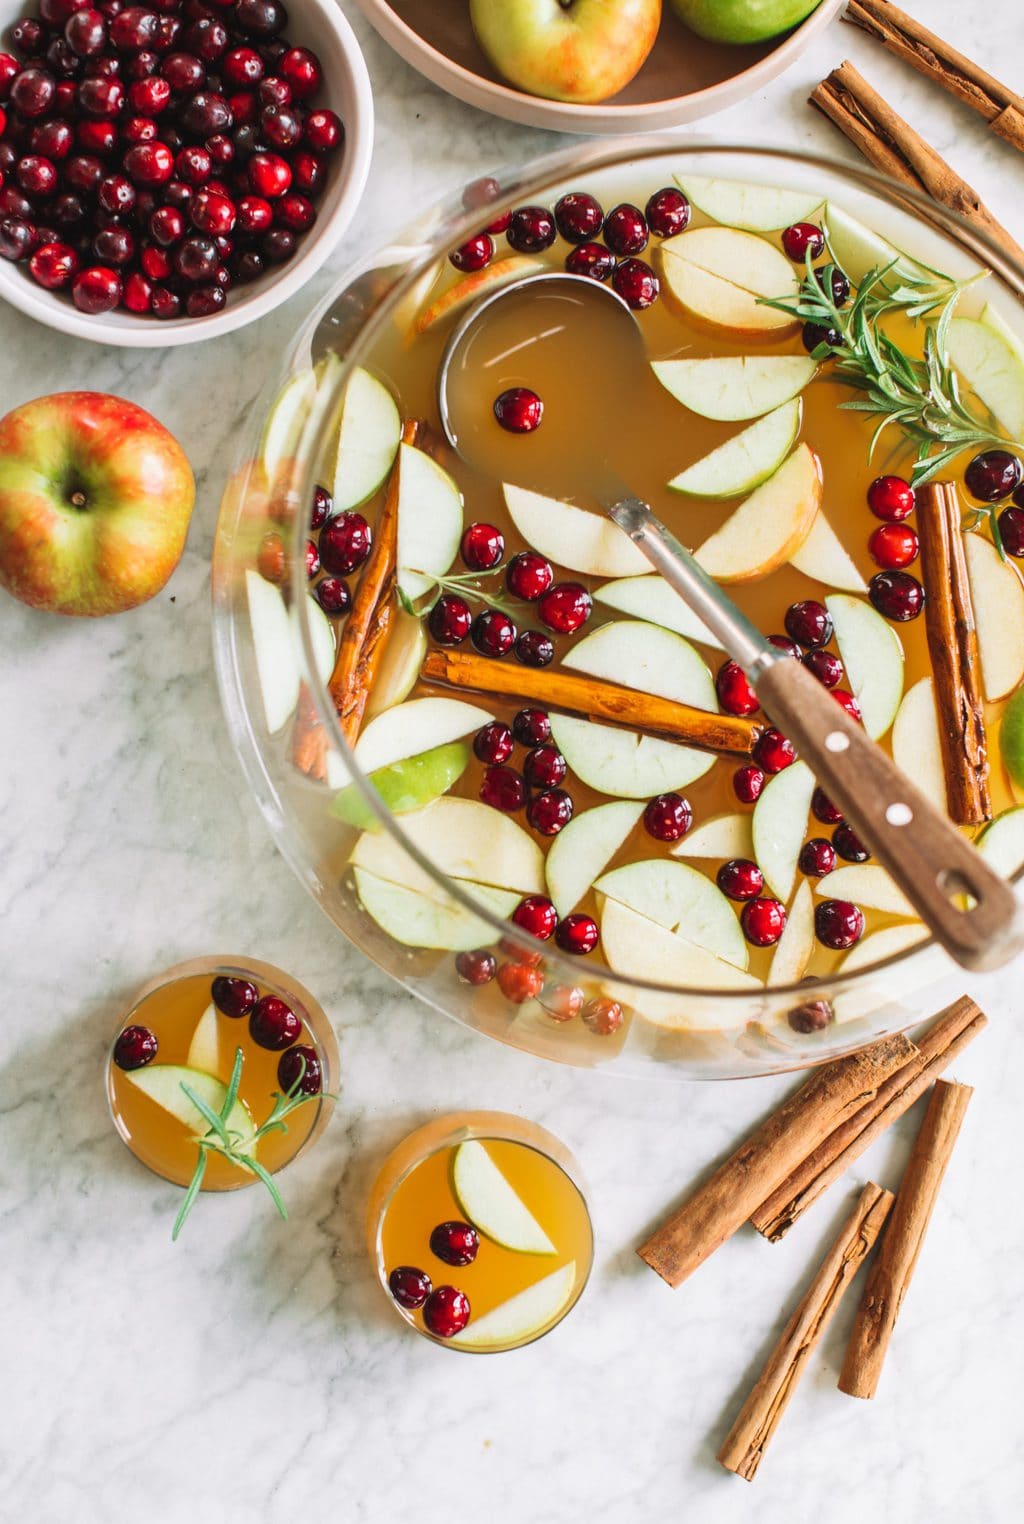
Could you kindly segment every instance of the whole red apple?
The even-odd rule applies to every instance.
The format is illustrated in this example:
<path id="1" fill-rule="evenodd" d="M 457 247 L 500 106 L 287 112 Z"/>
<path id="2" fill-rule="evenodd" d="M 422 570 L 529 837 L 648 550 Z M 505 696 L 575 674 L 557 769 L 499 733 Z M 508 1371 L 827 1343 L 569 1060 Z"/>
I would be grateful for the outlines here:
<path id="1" fill-rule="evenodd" d="M 166 428 L 148 412 L 123 398 L 84 390 L 43 396 L 16 408 L 0 420 L 0 586 L 31 607 L 67 615 L 98 616 L 130 609 L 153 597 L 166 583 L 182 555 L 195 495 L 193 474 L 183 450 Z"/>

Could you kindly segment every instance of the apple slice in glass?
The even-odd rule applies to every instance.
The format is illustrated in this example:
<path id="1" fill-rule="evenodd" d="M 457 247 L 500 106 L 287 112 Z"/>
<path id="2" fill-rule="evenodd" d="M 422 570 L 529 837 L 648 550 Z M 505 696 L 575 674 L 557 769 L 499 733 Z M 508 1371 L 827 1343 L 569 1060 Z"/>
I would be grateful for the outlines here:
<path id="1" fill-rule="evenodd" d="M 806 355 L 770 355 L 766 356 L 738 356 L 664 360 L 651 362 L 656 379 L 682 404 L 697 415 L 716 421 L 733 422 L 756 418 L 778 407 L 798 395 L 817 374 L 818 363 Z"/>
<path id="2" fill-rule="evenodd" d="M 165 1111 L 174 1116 L 196 1136 L 203 1136 L 210 1129 L 207 1120 L 181 1088 L 185 1082 L 218 1116 L 227 1098 L 227 1085 L 212 1074 L 187 1065 L 153 1064 L 144 1068 L 122 1074 L 124 1081 L 135 1086 Z M 225 1125 L 230 1132 L 235 1132 L 244 1140 L 251 1139 L 256 1129 L 251 1113 L 242 1099 L 237 1097 Z"/>
<path id="3" fill-rule="evenodd" d="M 978 849 L 990 864 L 1007 878 L 1015 874 L 1024 864 L 1024 806 L 1013 806 L 1001 813 L 986 825 L 975 841 Z"/>
<path id="4" fill-rule="evenodd" d="M 362 367 L 352 372 L 343 396 L 330 476 L 336 512 L 351 510 L 363 504 L 380 488 L 391 469 L 398 450 L 402 424 L 398 408 L 391 393 L 385 385 Z"/>
<path id="5" fill-rule="evenodd" d="M 781 230 L 795 223 L 813 220 L 814 213 L 822 207 L 824 199 L 818 192 L 808 192 L 705 176 L 678 173 L 673 177 L 691 202 L 710 219 L 725 226 L 753 232 L 768 232 Z"/>
<path id="6" fill-rule="evenodd" d="M 894 628 L 866 601 L 843 593 L 826 597 L 826 606 L 833 621 L 839 653 L 846 671 L 847 685 L 857 702 L 866 732 L 873 740 L 882 737 L 894 722 L 903 696 L 904 684 L 904 654 L 902 644 Z"/>
<path id="7" fill-rule="evenodd" d="M 402 816 L 401 831 L 443 875 L 518 893 L 518 897 L 545 892 L 544 856 L 536 842 L 515 820 L 478 801 L 445 795 L 418 811 Z M 409 884 L 435 896 L 444 892 L 423 872 L 391 833 L 366 832 L 357 840 L 351 858 L 351 863 L 401 885 Z"/>
<path id="8" fill-rule="evenodd" d="M 769 986 L 783 986 L 797 984 L 804 976 L 815 947 L 815 926 L 813 897 L 809 883 L 805 879 L 798 886 L 787 911 L 785 927 L 773 953 L 769 979 Z"/>
<path id="9" fill-rule="evenodd" d="M 439 322 L 455 316 L 472 302 L 505 282 L 536 271 L 535 259 L 526 255 L 512 255 L 495 261 L 482 270 L 467 274 L 446 290 L 419 314 L 415 322 L 416 331 L 422 334 Z"/>
<path id="10" fill-rule="evenodd" d="M 371 773 L 460 739 L 494 719 L 493 713 L 461 700 L 437 697 L 410 700 L 390 708 L 367 724 L 359 737 L 354 752 L 355 761 L 364 772 Z"/>
<path id="11" fill-rule="evenodd" d="M 750 815 L 737 812 L 711 818 L 685 835 L 671 850 L 671 856 L 729 860 L 736 858 L 751 858 L 753 854 L 753 842 Z"/>
<path id="12" fill-rule="evenodd" d="M 270 407 L 264 426 L 258 453 L 259 460 L 265 472 L 268 483 L 273 484 L 282 465 L 294 460 L 298 443 L 311 409 L 315 404 L 317 388 L 316 378 L 311 367 L 292 373 Z"/>
<path id="13" fill-rule="evenodd" d="M 452 477 L 423 451 L 403 442 L 399 447 L 398 522 L 397 540 L 398 578 L 400 590 L 411 601 L 430 591 L 439 577 L 449 570 L 458 553 L 463 527 L 463 506 L 461 493 Z"/>
<path id="14" fill-rule="evenodd" d="M 892 728 L 891 743 L 893 760 L 906 775 L 914 780 L 926 797 L 940 804 L 946 799 L 946 786 L 933 678 L 927 677 L 920 680 L 907 691 L 901 703 Z"/>
<path id="15" fill-rule="evenodd" d="M 898 277 L 901 271 L 911 271 L 918 279 L 926 268 L 913 261 L 902 251 L 840 207 L 828 201 L 824 209 L 823 223 L 828 243 L 828 253 L 856 286 L 869 271 L 895 265 L 892 273 Z"/>
<path id="16" fill-rule="evenodd" d="M 383 804 L 392 814 L 400 815 L 419 810 L 446 793 L 459 779 L 469 764 L 471 753 L 466 742 L 456 741 L 429 750 L 370 773 L 367 779 L 379 795 Z M 334 817 L 359 828 L 373 831 L 380 829 L 377 819 L 356 786 L 352 784 L 340 791 L 331 802 L 329 809 Z"/>
<path id="17" fill-rule="evenodd" d="M 1009 562 L 1001 560 L 993 544 L 975 531 L 964 534 L 965 554 L 976 625 L 979 658 L 986 699 L 993 702 L 1006 697 L 1024 681 L 1024 585 L 1018 572 Z"/>
<path id="18" fill-rule="evenodd" d="M 692 641 L 696 641 L 719 650 L 723 649 L 720 642 L 683 600 L 658 573 L 627 577 L 603 584 L 592 592 L 594 599 L 620 612 L 662 627 Z"/>
<path id="19" fill-rule="evenodd" d="M 708 667 L 694 648 L 682 637 L 664 628 L 637 620 L 614 620 L 600 627 L 574 645 L 561 663 L 564 668 L 714 713 L 719 709 L 714 681 Z"/>
<path id="20" fill-rule="evenodd" d="M 705 774 L 714 764 L 714 756 L 679 744 L 641 735 L 635 732 L 559 714 L 551 713 L 550 718 L 552 736 L 572 772 L 583 782 L 598 792 L 623 799 L 648 799 L 658 794 L 681 789 Z"/>
<path id="21" fill-rule="evenodd" d="M 822 482 L 820 460 L 805 442 L 800 444 L 769 479 L 761 484 L 693 554 L 704 570 L 721 583 L 739 583 L 763 578 L 786 563 L 808 536 L 821 504 Z"/>
<path id="22" fill-rule="evenodd" d="M 761 869 L 767 885 L 783 903 L 787 903 L 792 892 L 799 855 L 805 839 L 815 779 L 805 763 L 799 760 L 769 780 L 755 806 L 752 819 L 752 830 L 755 860 Z"/>
<path id="23" fill-rule="evenodd" d="M 553 840 L 545 861 L 548 892 L 560 917 L 568 915 L 579 902 L 615 855 L 640 820 L 645 807 L 642 802 L 616 801 L 594 807 L 574 817 Z"/>
<path id="24" fill-rule="evenodd" d="M 538 1336 L 559 1318 L 572 1296 L 576 1278 L 576 1262 L 572 1261 L 510 1298 L 476 1320 L 471 1319 L 466 1328 L 445 1342 L 460 1348 L 482 1350 L 524 1342 Z"/>
<path id="25" fill-rule="evenodd" d="M 244 574 L 257 675 L 268 731 L 273 735 L 282 729 L 298 703 L 300 676 L 296 655 L 292 623 L 280 591 L 251 569 Z"/>
<path id="26" fill-rule="evenodd" d="M 543 1255 L 556 1254 L 556 1248 L 537 1220 L 501 1171 L 482 1141 L 470 1138 L 456 1148 L 452 1164 L 452 1188 L 466 1219 L 482 1233 L 503 1247 L 516 1252 Z"/>
<path id="27" fill-rule="evenodd" d="M 983 318 L 953 317 L 947 332 L 947 354 L 952 364 L 1013 440 L 1024 439 L 1024 359 L 1004 334 Z"/>
<path id="28" fill-rule="evenodd" d="M 751 337 L 765 336 L 778 337 L 796 328 L 796 320 L 788 313 L 760 303 L 761 298 L 796 298 L 800 281 L 792 265 L 781 251 L 757 235 L 728 227 L 705 227 L 688 230 L 662 242 L 656 255 L 669 297 L 688 315 L 707 325 Z"/>
<path id="29" fill-rule="evenodd" d="M 864 909 L 871 909 L 906 918 L 917 918 L 913 907 L 885 869 L 878 864 L 862 863 L 839 867 L 816 882 L 815 893 L 825 898 L 850 901 Z"/>
<path id="30" fill-rule="evenodd" d="M 379 877 L 371 871 L 357 866 L 353 870 L 357 895 L 363 908 L 388 936 L 404 945 L 418 948 L 449 951 L 470 951 L 493 941 L 494 930 L 483 920 L 449 897 L 430 881 L 434 894 L 426 894 L 421 887 L 403 884 Z M 467 889 L 499 918 L 508 919 L 521 898 L 520 894 L 477 884 L 467 884 Z"/>
<path id="31" fill-rule="evenodd" d="M 838 1025 L 866 1016 L 877 1019 L 879 1007 L 888 1001 L 898 1005 L 902 997 L 927 986 L 929 982 L 955 966 L 941 948 L 934 946 L 912 964 L 885 968 L 862 987 L 839 993 L 833 1001 L 833 1022 Z M 865 935 L 838 964 L 837 973 L 845 975 L 857 972 L 877 962 L 884 962 L 906 952 L 926 939 L 928 932 L 920 923 L 903 923 Z"/>
<path id="32" fill-rule="evenodd" d="M 774 474 L 789 453 L 800 427 L 801 403 L 799 397 L 783 404 L 681 472 L 667 483 L 672 490 L 700 498 L 721 499 L 738 496 L 751 491 Z"/>
<path id="33" fill-rule="evenodd" d="M 627 978 L 644 980 L 676 987 L 681 991 L 692 989 L 752 990 L 761 988 L 761 980 L 616 900 L 606 899 L 601 912 L 601 940 L 606 962 L 613 972 Z M 738 1010 L 732 1015 L 720 1005 L 713 1010 L 699 1010 L 689 997 L 672 989 L 664 991 L 642 990 L 610 981 L 605 987 L 611 997 L 628 1003 L 639 1017 L 651 1024 L 674 1030 L 722 1029 L 731 1020 L 742 1026 L 748 1018 L 748 1011 Z"/>
<path id="34" fill-rule="evenodd" d="M 195 1028 L 189 1046 L 186 1062 L 189 1067 L 213 1075 L 218 1075 L 221 1069 L 220 1056 L 219 1022 L 217 1008 L 212 1002 L 206 1009 Z"/>
<path id="35" fill-rule="evenodd" d="M 406 699 L 418 680 L 427 647 L 427 639 L 423 621 L 399 609 L 396 615 L 382 661 L 368 698 L 366 711 L 367 721 Z"/>
<path id="36" fill-rule="evenodd" d="M 577 572 L 600 577 L 626 577 L 648 571 L 650 562 L 606 515 L 588 511 L 511 484 L 505 484 L 503 488 L 507 508 L 514 524 L 528 546 L 552 562 Z"/>
<path id="37" fill-rule="evenodd" d="M 789 556 L 790 565 L 807 577 L 814 579 L 835 590 L 862 593 L 867 593 L 867 584 L 820 507 L 809 532 L 802 544 Z"/>
<path id="38" fill-rule="evenodd" d="M 747 969 L 749 951 L 737 918 L 729 901 L 706 875 L 684 863 L 649 858 L 617 868 L 598 879 L 595 888 L 609 900 L 614 900 L 739 969 Z"/>

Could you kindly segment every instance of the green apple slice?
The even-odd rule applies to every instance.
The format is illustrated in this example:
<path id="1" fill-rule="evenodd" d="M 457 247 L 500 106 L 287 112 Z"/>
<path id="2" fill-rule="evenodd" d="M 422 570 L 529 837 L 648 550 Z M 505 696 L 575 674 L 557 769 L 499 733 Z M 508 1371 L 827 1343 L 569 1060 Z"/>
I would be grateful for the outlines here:
<path id="1" fill-rule="evenodd" d="M 442 874 L 478 885 L 483 884 L 502 890 L 516 891 L 519 896 L 544 892 L 544 857 L 533 838 L 513 819 L 478 801 L 445 795 L 418 811 L 402 816 L 402 832 Z M 420 870 L 396 838 L 389 833 L 366 832 L 357 840 L 351 859 L 353 864 L 400 885 L 411 885 L 429 894 L 440 892 L 432 879 Z"/>
<path id="2" fill-rule="evenodd" d="M 493 719 L 493 713 L 459 700 L 437 697 L 410 700 L 388 709 L 367 724 L 358 739 L 354 753 L 355 760 L 365 773 L 375 772 L 411 757 L 458 740 Z"/>
<path id="3" fill-rule="evenodd" d="M 799 885 L 787 912 L 786 924 L 773 954 L 768 982 L 770 986 L 786 986 L 796 984 L 804 977 L 815 947 L 815 926 L 813 897 L 809 883 L 805 879 Z"/>
<path id="4" fill-rule="evenodd" d="M 191 1039 L 186 1061 L 188 1067 L 214 1075 L 219 1071 L 220 1063 L 219 1019 L 216 1006 L 212 1003 L 207 1007 L 195 1028 Z"/>
<path id="5" fill-rule="evenodd" d="M 695 206 L 712 220 L 726 226 L 754 232 L 776 231 L 809 219 L 822 204 L 824 198 L 817 193 L 688 174 L 675 174 L 676 182 Z"/>
<path id="6" fill-rule="evenodd" d="M 368 720 L 406 699 L 418 680 L 427 646 L 426 632 L 423 621 L 400 610 L 396 616 L 380 667 L 368 699 L 366 712 Z"/>
<path id="7" fill-rule="evenodd" d="M 783 903 L 788 903 L 793 887 L 799 855 L 805 839 L 812 795 L 815 787 L 814 776 L 803 762 L 798 761 L 769 780 L 755 806 L 752 819 L 754 855 L 769 887 Z"/>
<path id="8" fill-rule="evenodd" d="M 750 858 L 753 854 L 753 842 L 750 815 L 737 812 L 711 818 L 682 838 L 680 842 L 671 849 L 671 856 L 728 860 L 735 858 Z"/>
<path id="9" fill-rule="evenodd" d="M 552 734 L 570 769 L 583 782 L 599 792 L 624 799 L 648 799 L 657 794 L 683 788 L 705 774 L 714 764 L 714 757 L 691 748 L 631 731 L 552 713 L 550 719 Z"/>
<path id="10" fill-rule="evenodd" d="M 975 531 L 964 535 L 965 554 L 975 616 L 979 658 L 986 698 L 994 702 L 1007 696 L 1024 681 L 1024 587 L 1020 575 L 1010 563 L 1001 560 L 993 544 Z"/>
<path id="11" fill-rule="evenodd" d="M 330 678 L 336 660 L 336 646 L 334 630 L 328 618 L 317 601 L 310 597 L 308 601 L 310 638 L 316 672 L 321 682 L 326 683 Z M 304 663 L 297 609 L 292 616 L 292 630 L 296 648 L 296 660 L 301 671 Z"/>
<path id="12" fill-rule="evenodd" d="M 570 913 L 621 847 L 642 816 L 645 804 L 629 801 L 618 801 L 597 806 L 578 815 L 554 838 L 544 863 L 549 895 L 561 918 Z"/>
<path id="13" fill-rule="evenodd" d="M 1015 874 L 1024 864 L 1024 806 L 1013 806 L 997 816 L 985 826 L 975 843 L 981 853 L 995 870 L 1008 878 Z"/>
<path id="14" fill-rule="evenodd" d="M 823 488 L 820 459 L 804 441 L 797 446 L 778 469 L 735 509 L 728 519 L 693 552 L 701 567 L 719 582 L 744 582 L 762 578 L 784 565 L 806 540 L 820 508 Z"/>
<path id="15" fill-rule="evenodd" d="M 763 298 L 797 297 L 799 280 L 791 262 L 772 244 L 752 233 L 721 226 L 692 228 L 661 242 L 656 255 L 667 290 L 678 305 L 701 322 L 749 337 L 774 337 L 795 327 L 797 321 L 787 312 L 762 303 Z"/>
<path id="16" fill-rule="evenodd" d="M 1004 334 L 982 319 L 954 317 L 947 330 L 947 352 L 949 360 L 1007 433 L 1012 441 L 1024 440 L 1024 359 L 1010 344 Z"/>
<path id="17" fill-rule="evenodd" d="M 268 732 L 275 734 L 282 729 L 298 703 L 300 684 L 300 673 L 296 657 L 292 623 L 280 591 L 253 570 L 244 575 L 257 675 Z"/>
<path id="18" fill-rule="evenodd" d="M 706 875 L 684 863 L 650 858 L 615 869 L 598 879 L 595 886 L 598 892 L 643 916 L 739 969 L 746 969 L 749 959 L 748 947 L 730 902 Z"/>
<path id="19" fill-rule="evenodd" d="M 165 1111 L 174 1116 L 196 1136 L 202 1136 L 210 1130 L 207 1120 L 182 1089 L 182 1083 L 187 1083 L 197 1096 L 219 1115 L 227 1097 L 227 1086 L 213 1074 L 185 1065 L 153 1064 L 144 1068 L 124 1073 L 123 1079 L 140 1090 Z M 243 1100 L 237 1098 L 226 1121 L 227 1130 L 238 1134 L 243 1141 L 251 1139 L 256 1129 L 251 1113 Z"/>
<path id="20" fill-rule="evenodd" d="M 822 877 L 815 885 L 815 893 L 826 898 L 850 901 L 864 909 L 872 909 L 902 917 L 916 917 L 916 911 L 885 869 L 878 864 L 862 863 L 840 867 Z"/>
<path id="21" fill-rule="evenodd" d="M 729 1024 L 731 1014 L 718 1003 L 711 1009 L 697 1007 L 687 990 L 753 990 L 762 988 L 761 980 L 612 898 L 605 900 L 600 917 L 602 946 L 608 967 L 624 978 L 645 980 L 673 987 L 661 992 L 608 982 L 605 987 L 611 996 L 628 1004 L 642 1020 L 672 1030 L 721 1029 Z M 747 1021 L 748 1011 L 733 1013 L 733 1020 L 740 1025 Z"/>
<path id="22" fill-rule="evenodd" d="M 903 995 L 927 986 L 930 978 L 940 973 L 943 964 L 953 967 L 939 949 L 933 947 L 934 963 L 930 955 L 908 967 L 888 968 L 878 974 L 879 982 L 842 992 L 833 1000 L 833 1020 L 838 1025 L 872 1014 L 890 1002 L 899 1002 Z M 919 924 L 906 923 L 884 928 L 863 937 L 839 963 L 836 972 L 845 975 L 855 973 L 908 951 L 927 937 L 927 930 Z"/>
<path id="23" fill-rule="evenodd" d="M 1024 787 L 1024 686 L 1016 690 L 1009 700 L 1004 711 L 999 732 L 999 742 L 1002 761 L 1013 783 L 1019 787 Z"/>
<path id="24" fill-rule="evenodd" d="M 482 1141 L 471 1139 L 460 1144 L 455 1151 L 452 1166 L 452 1187 L 464 1215 L 479 1231 L 498 1244 L 515 1252 L 545 1255 L 553 1255 L 558 1251 L 527 1206 L 502 1173 Z"/>
<path id="25" fill-rule="evenodd" d="M 683 405 L 699 416 L 718 421 L 743 421 L 761 416 L 797 396 L 815 376 L 819 364 L 808 356 L 772 355 L 675 359 L 652 362 L 652 369 L 658 381 Z"/>
<path id="26" fill-rule="evenodd" d="M 790 565 L 803 574 L 839 591 L 867 593 L 867 584 L 820 507 L 805 541 L 790 556 Z"/>
<path id="27" fill-rule="evenodd" d="M 461 776 L 469 764 L 471 753 L 466 742 L 452 742 L 419 754 L 369 774 L 368 780 L 378 793 L 384 806 L 393 814 L 405 814 L 423 807 L 447 792 Z M 329 812 L 337 818 L 361 829 L 378 830 L 379 824 L 371 809 L 355 785 L 349 785 L 332 799 Z"/>
<path id="28" fill-rule="evenodd" d="M 795 398 L 769 413 L 680 473 L 668 483 L 670 489 L 693 496 L 711 499 L 723 499 L 750 492 L 774 473 L 786 458 L 799 430 L 802 410 L 800 398 Z"/>
<path id="29" fill-rule="evenodd" d="M 607 623 L 575 644 L 563 659 L 564 668 L 717 714 L 718 706 L 714 681 L 709 669 L 692 645 L 680 636 L 659 626 L 636 620 L 618 620 Z"/>
<path id="30" fill-rule="evenodd" d="M 946 788 L 938 717 L 932 677 L 927 677 L 914 684 L 905 694 L 893 725 L 891 743 L 894 762 L 932 802 L 944 808 L 946 799 Z"/>
<path id="31" fill-rule="evenodd" d="M 901 641 L 892 626 L 866 601 L 844 594 L 837 594 L 826 598 L 826 606 L 833 621 L 839 652 L 846 671 L 848 685 L 859 706 L 865 730 L 872 739 L 878 739 L 890 728 L 897 714 L 903 694 L 904 680 L 904 655 Z"/>
<path id="32" fill-rule="evenodd" d="M 576 572 L 603 577 L 620 577 L 647 572 L 650 564 L 647 558 L 607 515 L 588 511 L 511 484 L 504 484 L 503 492 L 512 521 L 527 544 L 547 559 Z"/>
<path id="33" fill-rule="evenodd" d="M 919 277 L 923 268 L 885 239 L 841 208 L 830 202 L 825 205 L 823 222 L 832 258 L 856 285 L 870 270 L 883 268 L 895 263 L 892 277 L 910 271 Z"/>
<path id="34" fill-rule="evenodd" d="M 265 422 L 259 448 L 259 458 L 269 482 L 273 482 L 282 464 L 294 460 L 298 443 L 311 409 L 315 403 L 317 387 L 313 369 L 306 368 L 291 375 L 271 406 Z"/>
<path id="35" fill-rule="evenodd" d="M 443 893 L 439 886 L 432 884 L 433 895 L 426 894 L 418 887 L 405 885 L 381 878 L 372 872 L 357 866 L 352 870 L 360 904 L 385 933 L 403 945 L 425 949 L 452 951 L 467 951 L 491 943 L 495 932 L 486 922 Z M 521 897 L 518 892 L 501 891 L 485 885 L 467 884 L 466 888 L 487 908 L 502 919 L 508 919 Z"/>
<path id="36" fill-rule="evenodd" d="M 660 626 L 684 637 L 721 650 L 721 643 L 681 598 L 658 573 L 624 578 L 606 583 L 594 590 L 593 598 L 621 612 Z"/>
<path id="37" fill-rule="evenodd" d="M 537 1337 L 560 1317 L 572 1297 L 576 1280 L 576 1262 L 571 1261 L 564 1266 L 514 1296 L 477 1320 L 472 1320 L 462 1332 L 453 1336 L 447 1343 L 466 1350 L 488 1350 L 516 1345 Z"/>
<path id="38" fill-rule="evenodd" d="M 430 590 L 438 578 L 449 570 L 458 553 L 463 527 L 463 507 L 461 493 L 451 476 L 423 451 L 404 443 L 399 446 L 399 478 L 397 550 L 399 588 L 408 599 L 414 600 Z"/>
<path id="39" fill-rule="evenodd" d="M 359 507 L 380 488 L 391 469 L 398 450 L 402 426 L 399 411 L 391 392 L 378 379 L 361 367 L 353 371 L 346 388 L 342 404 L 332 472 L 335 511 L 345 511 Z"/>

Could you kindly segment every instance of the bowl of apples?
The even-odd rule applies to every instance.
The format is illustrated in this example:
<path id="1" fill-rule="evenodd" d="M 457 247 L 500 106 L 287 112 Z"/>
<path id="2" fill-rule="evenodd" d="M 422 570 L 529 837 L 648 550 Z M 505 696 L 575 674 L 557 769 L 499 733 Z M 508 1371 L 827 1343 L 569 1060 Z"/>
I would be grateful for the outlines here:
<path id="1" fill-rule="evenodd" d="M 53 328 L 113 345 L 158 347 L 214 337 L 256 320 L 301 289 L 335 247 L 355 212 L 368 174 L 373 132 L 372 94 L 364 62 L 350 25 L 333 1 L 228 0 L 211 9 L 180 0 L 124 6 L 119 0 L 21 0 L 0 10 L 0 297 Z"/>
<path id="2" fill-rule="evenodd" d="M 369 20 L 399 54 L 434 83 L 465 102 L 509 120 L 564 132 L 612 135 L 662 130 L 705 117 L 756 92 L 783 71 L 839 11 L 841 0 L 408 0 L 400 6 L 389 0 L 357 0 Z"/>
<path id="3" fill-rule="evenodd" d="M 646 500 L 774 645 L 804 666 L 1008 876 L 1024 863 L 1024 273 L 956 218 L 854 167 L 785 151 L 644 141 L 574 150 L 466 188 L 330 294 L 299 337 L 242 449 L 223 501 L 214 556 L 215 654 L 227 721 L 250 785 L 280 848 L 340 932 L 419 997 L 492 1038 L 576 1065 L 711 1079 L 795 1068 L 843 1053 L 928 1015 L 961 980 L 899 890 L 759 703 L 745 672 L 603 511 L 592 466 Z M 930 480 L 940 474 L 956 510 L 950 575 L 929 571 Z M 973 610 L 976 656 L 954 681 L 941 631 L 950 600 Z M 988 746 L 968 746 L 953 721 L 967 687 Z M 632 313 L 642 345 L 621 349 L 621 314 L 604 326 L 611 293 Z M 457 330 L 470 335 L 449 378 L 442 414 L 438 374 Z"/>

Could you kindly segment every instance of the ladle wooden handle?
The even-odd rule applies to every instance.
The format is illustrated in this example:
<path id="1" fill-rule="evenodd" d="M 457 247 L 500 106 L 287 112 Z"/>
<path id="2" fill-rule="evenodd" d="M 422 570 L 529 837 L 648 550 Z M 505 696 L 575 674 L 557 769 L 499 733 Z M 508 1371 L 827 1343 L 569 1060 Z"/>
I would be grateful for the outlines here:
<path id="1" fill-rule="evenodd" d="M 799 661 L 784 659 L 771 662 L 755 675 L 755 688 L 765 710 L 795 746 L 830 799 L 842 810 L 941 944 L 963 967 L 979 970 L 1000 967 L 1024 946 L 1024 911 L 1010 885 L 989 866 L 976 849 L 895 765 Z"/>

